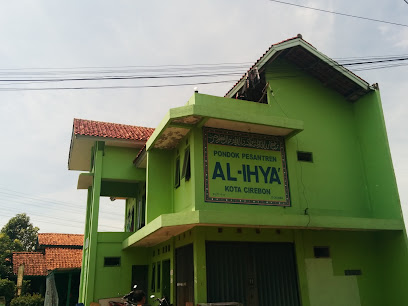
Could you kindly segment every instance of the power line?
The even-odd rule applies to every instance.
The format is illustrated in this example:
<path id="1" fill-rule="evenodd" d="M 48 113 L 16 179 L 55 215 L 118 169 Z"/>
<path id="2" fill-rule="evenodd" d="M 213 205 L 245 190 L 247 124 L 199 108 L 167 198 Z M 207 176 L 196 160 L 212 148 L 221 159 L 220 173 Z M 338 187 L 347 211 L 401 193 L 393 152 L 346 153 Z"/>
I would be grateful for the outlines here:
<path id="1" fill-rule="evenodd" d="M 128 86 L 99 86 L 77 87 L 59 87 L 51 88 L 53 87 L 43 88 L 20 88 L 16 87 L 14 88 L 0 88 L 0 91 L 33 91 L 56 90 L 78 90 L 101 89 L 123 89 L 146 88 L 151 88 L 174 87 L 184 86 L 205 85 L 211 84 L 228 83 L 233 83 L 237 80 L 227 80 L 225 81 L 203 82 L 188 83 L 178 84 L 153 85 Z"/>
<path id="2" fill-rule="evenodd" d="M 53 79 L 52 78 L 46 79 L 0 79 L 0 82 L 15 82 L 19 81 L 24 82 L 54 82 L 77 81 L 94 81 L 117 80 L 125 80 L 148 79 L 157 79 L 180 78 L 185 78 L 208 77 L 217 77 L 222 76 L 241 75 L 243 72 L 236 72 L 232 73 L 228 73 L 208 74 L 183 75 L 169 75 L 147 76 L 108 76 L 96 77 L 74 78 L 64 78 L 66 79 L 61 78 Z"/>
<path id="3" fill-rule="evenodd" d="M 387 21 L 360 16 L 343 13 L 328 10 L 317 8 L 306 6 L 301 5 L 287 2 L 276 0 L 269 0 L 269 1 L 283 4 L 293 6 L 304 8 L 321 12 L 329 13 L 344 16 L 349 17 L 366 20 L 376 22 L 394 25 L 406 27 L 408 27 L 408 25 L 404 24 Z M 407 2 L 407 0 L 403 1 Z"/>
<path id="4" fill-rule="evenodd" d="M 27 85 L 26 81 L 30 83 L 59 82 L 101 81 L 115 81 L 132 80 L 153 79 L 184 78 L 194 78 L 196 77 L 203 78 L 236 75 L 242 75 L 244 72 L 231 72 L 227 73 L 200 74 L 178 74 L 156 75 L 140 75 L 136 76 L 132 75 L 112 76 L 108 76 L 104 75 L 100 76 L 73 78 L 40 78 L 22 79 L 18 78 L 12 79 L 0 79 L 0 82 L 22 82 L 17 85 Z M 0 91 L 34 91 L 57 90 L 81 90 L 104 89 L 123 89 L 146 88 L 176 87 L 180 86 L 201 85 L 224 83 L 233 83 L 237 80 L 222 80 L 220 81 L 205 81 L 190 83 L 168 84 L 142 85 L 121 85 L 99 86 L 77 86 L 55 87 L 1 87 L 13 84 L 7 83 L 0 84 Z M 358 71 L 375 69 L 379 69 L 403 66 L 405 65 L 398 62 L 408 61 L 408 55 L 402 56 L 378 56 L 370 58 L 360 58 L 352 60 L 346 58 L 342 60 L 343 63 L 333 62 L 329 65 L 333 67 L 342 66 L 361 66 Z M 277 79 L 292 77 L 297 77 L 295 76 L 281 75 L 283 76 L 276 76 Z M 282 69 L 274 69 L 275 72 L 286 72 Z M 392 63 L 389 65 L 379 65 L 377 64 Z M 301 68 L 301 70 L 307 70 L 307 68 Z"/>
<path id="5" fill-rule="evenodd" d="M 53 207 L 57 206 L 76 210 L 78 214 L 79 213 L 83 213 L 85 211 L 85 207 L 81 208 L 76 205 L 72 203 L 64 202 L 56 200 L 49 199 L 41 197 L 34 197 L 26 196 L 30 194 L 22 193 L 18 194 L 19 192 L 3 188 L 0 187 L 0 195 L 11 198 L 12 199 L 6 199 L 6 201 L 11 201 L 16 202 L 22 204 L 26 204 L 41 207 L 45 206 L 49 207 L 49 203 L 53 205 Z M 110 213 L 112 215 L 119 216 L 123 216 L 122 214 Z M 73 212 L 69 210 L 65 211 Z M 12 192 L 7 192 L 7 190 L 10 191 Z M 105 212 L 100 212 L 103 213 Z"/>

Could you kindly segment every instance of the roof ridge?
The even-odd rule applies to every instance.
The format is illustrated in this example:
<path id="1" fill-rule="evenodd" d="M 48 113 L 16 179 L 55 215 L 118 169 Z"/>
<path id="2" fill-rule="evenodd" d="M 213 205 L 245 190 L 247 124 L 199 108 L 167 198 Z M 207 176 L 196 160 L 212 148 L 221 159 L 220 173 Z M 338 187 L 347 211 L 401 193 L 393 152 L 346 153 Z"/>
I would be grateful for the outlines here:
<path id="1" fill-rule="evenodd" d="M 95 123 L 110 124 L 122 126 L 135 127 L 141 128 L 152 129 L 154 130 L 155 128 L 148 127 L 135 125 L 119 123 L 105 121 L 93 120 L 88 119 L 74 118 L 74 122 L 75 120 L 80 121 L 93 122 Z"/>

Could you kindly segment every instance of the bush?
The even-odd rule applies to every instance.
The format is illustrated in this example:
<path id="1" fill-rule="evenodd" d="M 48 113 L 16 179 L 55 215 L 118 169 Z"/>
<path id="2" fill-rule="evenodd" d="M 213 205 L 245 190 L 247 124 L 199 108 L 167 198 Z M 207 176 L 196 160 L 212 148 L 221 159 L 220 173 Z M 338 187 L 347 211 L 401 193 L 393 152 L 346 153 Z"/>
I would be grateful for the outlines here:
<path id="1" fill-rule="evenodd" d="M 0 279 L 0 296 L 5 296 L 7 306 L 10 302 L 15 295 L 15 286 L 14 282 L 7 279 Z"/>
<path id="2" fill-rule="evenodd" d="M 44 298 L 40 296 L 42 295 L 36 294 L 32 294 L 34 295 L 28 295 L 17 297 L 13 299 L 12 300 L 10 306 L 43 306 L 44 302 Z"/>
<path id="3" fill-rule="evenodd" d="M 31 280 L 23 280 L 21 295 L 26 295 L 31 294 L 33 293 L 31 287 Z"/>

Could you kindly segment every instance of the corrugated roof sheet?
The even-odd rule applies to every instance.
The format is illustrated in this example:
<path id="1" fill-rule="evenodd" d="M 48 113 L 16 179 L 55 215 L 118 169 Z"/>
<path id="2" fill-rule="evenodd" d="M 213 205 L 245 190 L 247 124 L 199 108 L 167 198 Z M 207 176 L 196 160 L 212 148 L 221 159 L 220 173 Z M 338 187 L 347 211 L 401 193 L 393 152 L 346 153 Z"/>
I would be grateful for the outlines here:
<path id="1" fill-rule="evenodd" d="M 83 245 L 84 235 L 80 234 L 69 234 L 47 233 L 39 233 L 38 236 L 38 245 L 41 246 L 81 246 Z"/>
<path id="2" fill-rule="evenodd" d="M 144 127 L 128 125 L 112 123 L 96 121 L 80 119 L 74 119 L 74 127 L 73 129 L 74 135 L 90 136 L 121 139 L 147 141 L 155 129 Z"/>

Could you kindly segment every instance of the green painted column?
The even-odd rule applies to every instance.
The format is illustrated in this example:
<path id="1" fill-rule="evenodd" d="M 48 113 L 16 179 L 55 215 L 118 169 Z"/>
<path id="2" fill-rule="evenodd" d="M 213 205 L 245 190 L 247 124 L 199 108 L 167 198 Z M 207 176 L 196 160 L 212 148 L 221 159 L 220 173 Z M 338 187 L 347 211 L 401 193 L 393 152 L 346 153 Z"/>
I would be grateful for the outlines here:
<path id="1" fill-rule="evenodd" d="M 86 284 L 83 285 L 86 286 L 85 305 L 89 305 L 94 299 L 96 277 L 96 267 L 97 237 L 99 209 L 99 204 L 101 188 L 102 168 L 103 164 L 104 142 L 96 142 L 95 146 L 94 161 L 94 174 L 92 190 L 92 202 L 90 214 L 89 218 L 90 222 L 89 227 L 88 242 L 88 246 L 87 275 L 88 275 Z"/>
<path id="2" fill-rule="evenodd" d="M 92 194 L 92 187 L 89 187 L 88 190 L 87 202 L 86 213 L 85 223 L 84 236 L 83 248 L 82 257 L 82 264 L 80 278 L 79 297 L 78 302 L 84 302 L 84 301 L 86 286 L 85 287 L 87 276 L 87 265 L 84 264 L 87 262 L 87 258 L 87 240 L 89 233 L 89 224 L 90 222 L 89 217 L 91 212 Z"/>
<path id="3" fill-rule="evenodd" d="M 195 304 L 202 303 L 207 303 L 207 291 L 206 268 L 206 258 L 205 239 L 203 230 L 199 228 L 196 228 L 193 233 L 194 239 L 193 247 L 194 267 L 194 296 Z"/>

